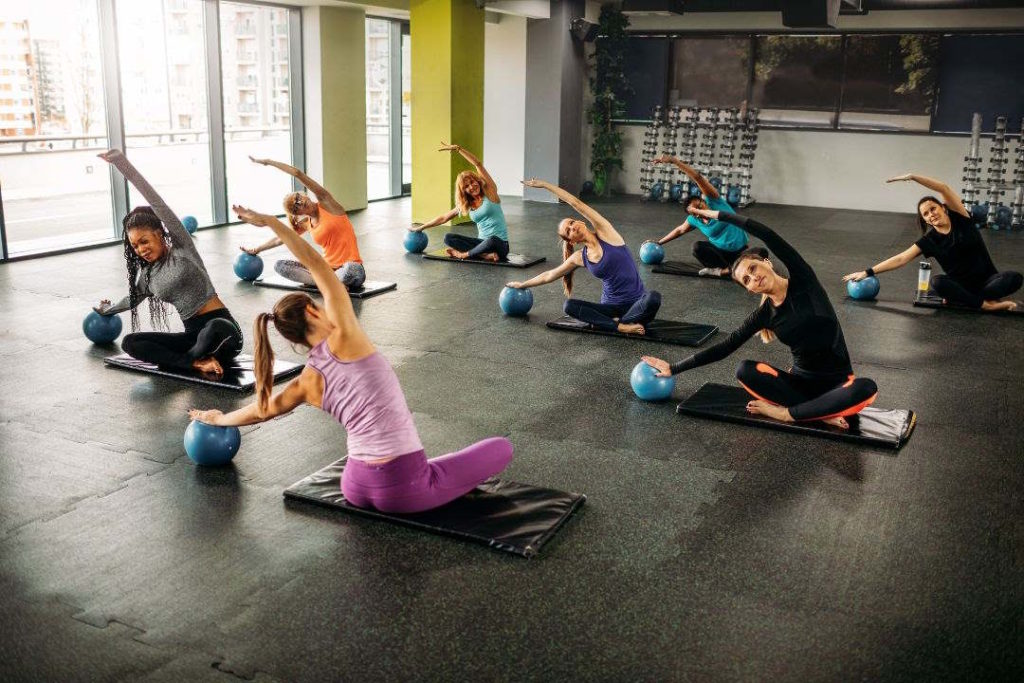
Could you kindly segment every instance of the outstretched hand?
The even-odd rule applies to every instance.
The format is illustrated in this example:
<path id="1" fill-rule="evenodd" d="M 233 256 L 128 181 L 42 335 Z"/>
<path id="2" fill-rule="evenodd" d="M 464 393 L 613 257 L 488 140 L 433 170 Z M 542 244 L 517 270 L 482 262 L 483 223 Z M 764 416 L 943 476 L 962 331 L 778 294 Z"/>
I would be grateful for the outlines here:
<path id="1" fill-rule="evenodd" d="M 534 188 L 544 188 L 544 182 L 536 178 L 532 178 L 521 181 L 524 186 Z"/>
<path id="2" fill-rule="evenodd" d="M 100 302 L 99 306 L 93 307 L 93 309 L 96 313 L 100 315 L 107 315 L 107 311 L 111 308 L 111 304 L 110 300 L 105 299 Z"/>
<path id="3" fill-rule="evenodd" d="M 208 410 L 190 409 L 188 412 L 190 419 L 210 425 L 218 426 L 219 420 L 223 415 L 222 411 L 214 409 Z"/>
<path id="4" fill-rule="evenodd" d="M 257 159 L 250 155 L 249 158 L 252 162 L 262 165 L 267 165 L 269 161 L 269 159 Z"/>
<path id="5" fill-rule="evenodd" d="M 674 162 L 676 158 L 668 154 L 664 154 L 651 160 L 651 163 L 655 164 L 670 163 Z"/>
<path id="6" fill-rule="evenodd" d="M 249 224 L 260 227 L 267 227 L 275 217 L 266 215 L 238 205 L 233 205 L 231 209 L 235 212 L 239 219 Z"/>
<path id="7" fill-rule="evenodd" d="M 663 377 L 667 377 L 671 376 L 671 370 L 670 365 L 668 362 L 658 358 L 650 356 L 642 356 L 642 361 L 646 363 L 651 367 L 658 371 L 656 376 Z"/>
<path id="8" fill-rule="evenodd" d="M 254 256 L 258 255 L 260 249 L 256 248 L 251 248 L 243 246 L 238 247 L 241 251 Z"/>
<path id="9" fill-rule="evenodd" d="M 439 151 L 460 151 L 460 146 L 456 144 L 452 144 L 446 143 L 442 141 L 438 150 Z"/>
<path id="10" fill-rule="evenodd" d="M 908 173 L 909 174 L 905 174 L 892 177 L 886 180 L 886 183 L 899 182 L 904 181 L 908 181 L 912 180 L 912 174 Z"/>
<path id="11" fill-rule="evenodd" d="M 719 211 L 708 209 L 701 209 L 691 204 L 687 210 L 692 215 L 710 220 L 717 220 L 719 217 Z"/>
<path id="12" fill-rule="evenodd" d="M 848 274 L 843 277 L 843 282 L 855 281 L 860 281 L 868 277 L 867 271 L 859 271 L 852 273 Z"/>
<path id="13" fill-rule="evenodd" d="M 524 283 L 520 281 L 511 281 L 506 283 L 506 286 L 511 288 L 518 289 L 524 289 Z"/>

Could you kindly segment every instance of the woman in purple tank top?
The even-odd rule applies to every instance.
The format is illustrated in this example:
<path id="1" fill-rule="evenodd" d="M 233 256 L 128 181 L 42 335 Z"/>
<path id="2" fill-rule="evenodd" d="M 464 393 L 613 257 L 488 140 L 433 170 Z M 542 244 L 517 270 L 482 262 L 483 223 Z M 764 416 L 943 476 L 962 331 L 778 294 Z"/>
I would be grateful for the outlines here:
<path id="1" fill-rule="evenodd" d="M 348 291 L 322 256 L 296 232 L 275 218 L 235 205 L 238 218 L 255 226 L 268 226 L 310 272 L 325 301 L 320 306 L 304 293 L 291 293 L 278 301 L 272 313 L 260 313 L 254 325 L 257 402 L 225 415 L 217 410 L 190 410 L 192 419 L 219 426 L 242 426 L 270 420 L 306 403 L 321 408 L 340 422 L 347 430 L 348 456 L 340 487 L 350 504 L 398 514 L 415 513 L 441 506 L 473 490 L 478 484 L 504 470 L 512 458 L 513 448 L 507 438 L 488 438 L 453 454 L 427 459 L 396 374 L 359 325 Z M 302 374 L 276 394 L 272 395 L 274 354 L 267 335 L 269 323 L 289 342 L 309 347 L 308 360 Z"/>
<path id="2" fill-rule="evenodd" d="M 602 281 L 602 296 L 600 304 L 568 297 L 563 308 L 565 314 L 601 330 L 641 335 L 645 334 L 645 325 L 654 319 L 661 304 L 660 292 L 645 289 L 631 252 L 622 237 L 603 216 L 576 197 L 558 186 L 536 179 L 523 181 L 527 187 L 542 188 L 548 190 L 581 214 L 585 221 L 567 217 L 559 222 L 558 233 L 563 242 L 563 264 L 523 282 L 508 282 L 508 287 L 527 288 L 550 283 L 561 278 L 566 296 L 571 297 L 573 286 L 573 270 L 583 267 Z M 574 251 L 577 244 L 583 245 L 581 252 Z"/>

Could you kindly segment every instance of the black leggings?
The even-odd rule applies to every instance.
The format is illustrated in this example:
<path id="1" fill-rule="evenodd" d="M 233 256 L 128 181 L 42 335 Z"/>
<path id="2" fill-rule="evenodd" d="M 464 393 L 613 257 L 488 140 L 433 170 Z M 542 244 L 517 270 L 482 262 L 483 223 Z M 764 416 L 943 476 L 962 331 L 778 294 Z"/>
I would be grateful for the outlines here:
<path id="1" fill-rule="evenodd" d="M 222 308 L 184 320 L 185 332 L 179 333 L 145 332 L 128 334 L 123 339 L 121 345 L 123 351 L 136 359 L 163 367 L 190 371 L 195 360 L 213 357 L 225 367 L 242 351 L 243 339 L 240 327 L 226 308 Z"/>
<path id="2" fill-rule="evenodd" d="M 645 325 L 654 319 L 661 305 L 661 296 L 658 291 L 648 291 L 632 304 L 600 304 L 577 299 L 568 299 L 564 304 L 563 309 L 565 314 L 599 329 L 607 331 L 617 331 L 619 323 L 637 323 Z M 618 323 L 612 318 L 619 318 Z"/>
<path id="3" fill-rule="evenodd" d="M 478 258 L 488 253 L 495 253 L 500 260 L 506 260 L 509 252 L 509 242 L 496 237 L 481 239 L 456 233 L 447 233 L 444 238 L 445 245 L 461 252 L 468 252 L 469 258 Z"/>
<path id="4" fill-rule="evenodd" d="M 1008 296 L 1019 290 L 1024 282 L 1024 277 L 1021 273 L 1013 271 L 1004 271 L 990 277 L 975 291 L 969 289 L 949 275 L 943 274 L 934 275 L 931 279 L 931 289 L 948 302 L 954 304 L 975 308 L 981 308 L 983 301 L 998 300 Z"/>
<path id="5" fill-rule="evenodd" d="M 707 241 L 698 241 L 693 244 L 692 251 L 694 256 L 703 266 L 711 268 L 727 268 L 731 267 L 736 258 L 741 254 L 743 250 L 733 251 L 727 251 L 719 248 Z"/>
<path id="6" fill-rule="evenodd" d="M 746 359 L 739 364 L 736 375 L 742 386 L 755 397 L 777 405 L 788 407 L 792 418 L 798 421 L 823 419 L 842 416 L 851 416 L 861 411 L 876 399 L 877 387 L 873 380 L 865 378 L 856 378 L 851 374 L 845 382 L 834 377 L 808 378 L 780 370 L 768 364 Z"/>

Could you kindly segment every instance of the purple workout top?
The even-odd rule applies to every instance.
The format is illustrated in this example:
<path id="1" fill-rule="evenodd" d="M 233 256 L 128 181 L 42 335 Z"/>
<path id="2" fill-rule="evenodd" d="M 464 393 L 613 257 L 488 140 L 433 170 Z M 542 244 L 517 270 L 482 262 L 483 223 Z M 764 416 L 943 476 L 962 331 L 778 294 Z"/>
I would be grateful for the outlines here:
<path id="1" fill-rule="evenodd" d="M 627 245 L 613 246 L 598 238 L 603 250 L 601 261 L 592 264 L 587 257 L 587 247 L 582 248 L 583 263 L 586 269 L 602 281 L 601 304 L 631 305 L 646 292 L 631 251 Z"/>
<path id="2" fill-rule="evenodd" d="M 311 349 L 308 355 L 308 365 L 321 374 L 324 380 L 322 408 L 340 422 L 347 431 L 348 457 L 363 459 L 371 459 L 409 454 L 423 449 L 411 414 L 396 375 L 387 360 L 377 352 L 359 360 L 347 362 L 338 360 L 331 352 L 325 340 Z"/>

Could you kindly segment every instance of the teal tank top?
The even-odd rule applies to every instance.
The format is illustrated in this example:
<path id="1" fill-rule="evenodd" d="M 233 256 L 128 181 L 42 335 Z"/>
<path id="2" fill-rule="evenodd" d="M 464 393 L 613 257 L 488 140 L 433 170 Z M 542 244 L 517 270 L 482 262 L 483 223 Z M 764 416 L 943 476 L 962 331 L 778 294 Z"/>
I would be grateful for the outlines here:
<path id="1" fill-rule="evenodd" d="M 500 204 L 495 203 L 484 197 L 479 207 L 470 211 L 469 216 L 477 225 L 479 239 L 486 239 L 492 236 L 508 242 L 508 233 L 505 218 Z"/>

